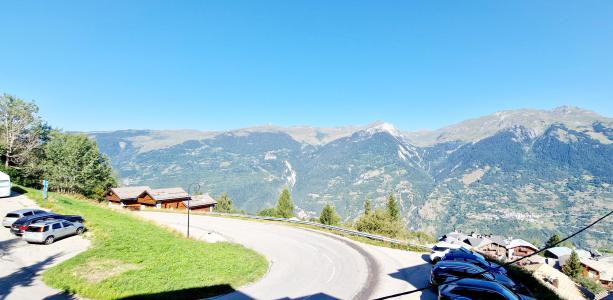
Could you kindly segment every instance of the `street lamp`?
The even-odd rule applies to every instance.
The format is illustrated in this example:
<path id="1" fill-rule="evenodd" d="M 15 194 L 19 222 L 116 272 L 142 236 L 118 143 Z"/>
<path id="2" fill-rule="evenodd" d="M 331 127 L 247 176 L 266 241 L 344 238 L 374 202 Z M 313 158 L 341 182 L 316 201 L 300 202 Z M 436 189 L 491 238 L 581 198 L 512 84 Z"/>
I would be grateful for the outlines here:
<path id="1" fill-rule="evenodd" d="M 187 210 L 187 238 L 189 238 L 190 232 L 190 205 L 191 197 L 192 193 L 189 191 L 192 191 L 192 188 L 196 193 L 200 190 L 200 186 L 201 187 L 199 183 L 193 183 L 189 185 L 188 190 Z"/>

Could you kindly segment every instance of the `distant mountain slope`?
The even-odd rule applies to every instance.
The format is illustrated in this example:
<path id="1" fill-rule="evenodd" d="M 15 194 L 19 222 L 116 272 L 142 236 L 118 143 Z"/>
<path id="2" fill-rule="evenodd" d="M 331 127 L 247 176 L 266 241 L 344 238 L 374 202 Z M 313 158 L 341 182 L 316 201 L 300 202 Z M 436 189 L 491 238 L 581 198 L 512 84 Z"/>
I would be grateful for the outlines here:
<path id="1" fill-rule="evenodd" d="M 399 197 L 408 227 L 438 233 L 453 229 L 474 230 L 543 240 L 553 231 L 568 232 L 607 210 L 613 210 L 613 120 L 580 108 L 562 107 L 551 110 L 525 110 L 507 111 L 467 121 L 427 133 L 401 132 L 388 123 L 379 122 L 364 126 L 329 128 L 261 126 L 224 132 L 132 130 L 90 133 L 98 142 L 101 151 L 109 155 L 124 184 L 146 184 L 154 187 L 179 186 L 186 188 L 193 182 L 201 182 L 204 190 L 217 194 L 227 191 L 241 209 L 254 211 L 273 205 L 280 190 L 289 187 L 301 212 L 306 215 L 316 215 L 326 203 L 334 204 L 346 221 L 360 214 L 364 199 L 368 198 L 381 206 L 386 195 L 393 193 Z M 602 226 L 584 236 L 585 243 L 596 246 L 613 246 L 613 239 Z"/>
<path id="2" fill-rule="evenodd" d="M 432 131 L 408 132 L 404 133 L 405 138 L 412 143 L 419 146 L 430 146 L 436 144 L 454 141 L 460 141 L 465 142 L 476 141 L 492 135 L 501 130 L 517 126 L 528 128 L 537 135 L 541 134 L 550 126 L 557 123 L 562 124 L 568 128 L 573 129 L 581 129 L 586 128 L 589 130 L 594 122 L 601 122 L 610 128 L 613 126 L 613 119 L 601 116 L 591 111 L 575 107 L 563 106 L 550 110 L 523 109 L 498 112 L 490 115 L 464 121 L 463 122 Z"/>

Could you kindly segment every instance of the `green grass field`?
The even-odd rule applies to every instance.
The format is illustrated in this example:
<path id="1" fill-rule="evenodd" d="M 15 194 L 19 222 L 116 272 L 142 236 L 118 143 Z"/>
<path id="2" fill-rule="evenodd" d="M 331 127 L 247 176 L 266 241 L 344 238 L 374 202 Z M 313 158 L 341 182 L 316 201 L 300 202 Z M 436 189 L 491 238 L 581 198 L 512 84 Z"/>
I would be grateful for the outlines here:
<path id="1" fill-rule="evenodd" d="M 141 220 L 129 214 L 108 209 L 101 204 L 67 195 L 51 193 L 48 201 L 43 205 L 41 193 L 35 190 L 24 188 L 27 196 L 45 207 L 59 213 L 81 215 L 85 218 L 92 244 L 91 248 L 75 257 L 49 269 L 43 275 L 43 281 L 53 287 L 91 299 L 145 298 L 168 299 L 191 299 L 217 295 L 229 292 L 235 288 L 258 279 L 267 271 L 268 265 L 267 260 L 256 252 L 239 245 L 228 243 L 208 243 L 187 239 L 175 233 L 147 221 Z"/>

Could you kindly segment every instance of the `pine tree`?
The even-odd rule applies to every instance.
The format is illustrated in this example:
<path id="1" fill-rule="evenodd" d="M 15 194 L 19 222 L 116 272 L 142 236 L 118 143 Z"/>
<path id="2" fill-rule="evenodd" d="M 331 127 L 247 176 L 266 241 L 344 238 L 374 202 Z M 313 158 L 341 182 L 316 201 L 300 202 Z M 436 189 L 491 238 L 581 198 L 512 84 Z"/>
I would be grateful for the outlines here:
<path id="1" fill-rule="evenodd" d="M 334 226 L 339 224 L 340 218 L 336 212 L 334 208 L 334 207 L 329 204 L 326 204 L 322 210 L 322 211 L 319 218 L 319 222 L 323 224 L 329 225 L 333 225 Z"/>
<path id="2" fill-rule="evenodd" d="M 546 243 L 545 246 L 547 248 L 552 247 L 561 241 L 560 236 L 557 234 L 553 234 Z"/>
<path id="3" fill-rule="evenodd" d="M 366 199 L 364 203 L 364 213 L 365 215 L 369 215 L 372 211 L 371 203 L 369 199 Z"/>
<path id="4" fill-rule="evenodd" d="M 231 213 L 235 212 L 235 208 L 233 207 L 233 203 L 231 199 L 228 197 L 227 193 L 222 193 L 220 197 L 218 198 L 217 203 L 214 209 L 218 212 L 227 213 Z"/>
<path id="5" fill-rule="evenodd" d="M 391 220 L 395 221 L 400 220 L 400 209 L 398 203 L 393 195 L 394 194 L 390 194 L 387 199 L 386 208 L 387 213 L 391 219 Z"/>
<path id="6" fill-rule="evenodd" d="M 583 269 L 580 260 L 576 251 L 573 251 L 570 257 L 562 268 L 563 273 L 567 275 L 572 278 L 579 278 L 579 275 L 582 273 Z"/>
<path id="7" fill-rule="evenodd" d="M 293 204 L 289 190 L 286 187 L 281 193 L 278 200 L 276 208 L 276 213 L 277 213 L 279 217 L 286 218 L 290 218 L 294 216 L 294 204 Z"/>

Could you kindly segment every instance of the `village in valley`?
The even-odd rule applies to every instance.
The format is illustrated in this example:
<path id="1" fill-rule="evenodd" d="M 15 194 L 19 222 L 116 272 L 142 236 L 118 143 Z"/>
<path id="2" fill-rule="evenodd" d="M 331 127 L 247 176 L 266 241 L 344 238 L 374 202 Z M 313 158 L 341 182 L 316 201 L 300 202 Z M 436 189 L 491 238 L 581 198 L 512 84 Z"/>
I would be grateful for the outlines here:
<path id="1" fill-rule="evenodd" d="M 602 253 L 594 249 L 577 249 L 570 243 L 562 243 L 566 246 L 557 246 L 549 248 L 539 255 L 534 255 L 540 248 L 529 242 L 522 239 L 495 235 L 483 235 L 472 232 L 468 234 L 457 231 L 444 234 L 433 248 L 435 253 L 437 248 L 444 249 L 465 248 L 481 254 L 487 258 L 503 262 L 509 262 L 521 259 L 515 264 L 530 271 L 533 276 L 549 287 L 564 299 L 580 299 L 584 297 L 585 291 L 563 271 L 565 265 L 570 263 L 572 254 L 577 255 L 581 268 L 580 276 L 596 281 L 602 286 L 603 290 L 613 290 L 613 253 Z M 598 294 L 593 296 L 597 298 Z M 601 292 L 606 295 L 605 291 Z"/>

